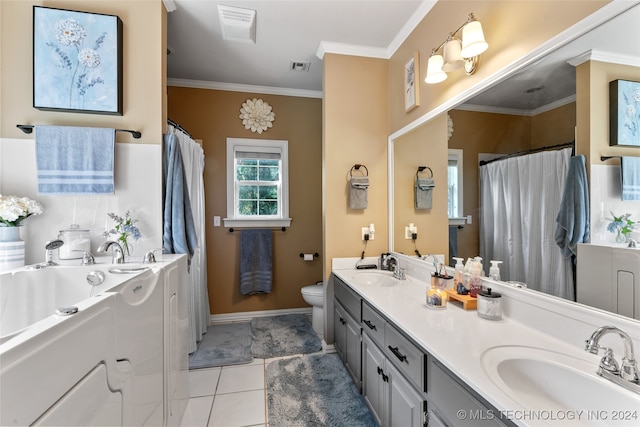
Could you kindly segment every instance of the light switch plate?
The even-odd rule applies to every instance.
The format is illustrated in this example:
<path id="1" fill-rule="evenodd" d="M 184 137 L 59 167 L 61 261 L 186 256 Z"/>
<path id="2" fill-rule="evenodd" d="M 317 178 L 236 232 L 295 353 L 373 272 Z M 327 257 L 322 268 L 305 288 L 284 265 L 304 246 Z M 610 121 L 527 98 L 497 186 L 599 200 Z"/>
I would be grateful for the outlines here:
<path id="1" fill-rule="evenodd" d="M 472 224 L 472 215 L 467 215 L 467 224 Z"/>
<path id="2" fill-rule="evenodd" d="M 221 217 L 219 216 L 214 216 L 214 227 L 220 227 L 221 225 Z"/>

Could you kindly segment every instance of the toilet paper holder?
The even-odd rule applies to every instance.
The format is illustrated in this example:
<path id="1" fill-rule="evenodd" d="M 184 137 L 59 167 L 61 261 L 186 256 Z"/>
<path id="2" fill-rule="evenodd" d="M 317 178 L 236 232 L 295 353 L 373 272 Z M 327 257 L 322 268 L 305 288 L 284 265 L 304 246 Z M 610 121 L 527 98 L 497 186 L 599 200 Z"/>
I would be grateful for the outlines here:
<path id="1" fill-rule="evenodd" d="M 299 254 L 300 258 L 302 258 L 306 261 L 310 261 L 314 259 L 315 258 L 319 257 L 319 254 L 316 252 L 312 254 L 309 253 L 305 254 L 306 253 L 301 253 Z"/>

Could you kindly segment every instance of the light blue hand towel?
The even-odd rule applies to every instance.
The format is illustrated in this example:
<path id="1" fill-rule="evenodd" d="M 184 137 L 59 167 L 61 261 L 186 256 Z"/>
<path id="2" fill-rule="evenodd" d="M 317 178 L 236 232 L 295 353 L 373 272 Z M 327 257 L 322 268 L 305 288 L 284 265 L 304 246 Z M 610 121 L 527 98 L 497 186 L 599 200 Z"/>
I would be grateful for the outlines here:
<path id="1" fill-rule="evenodd" d="M 586 159 L 584 155 L 578 155 L 571 158 L 568 171 L 560 207 L 556 220 L 557 223 L 554 237 L 557 245 L 561 248 L 563 256 L 568 257 L 577 254 L 577 243 L 588 243 L 590 239 L 589 195 L 586 168 Z"/>
<path id="2" fill-rule="evenodd" d="M 273 232 L 269 229 L 246 229 L 241 231 L 240 254 L 240 289 L 242 294 L 247 295 L 265 293 L 270 293 L 272 289 L 272 236 Z"/>
<path id="3" fill-rule="evenodd" d="M 622 195 L 622 200 L 627 201 L 640 200 L 640 157 L 633 157 L 623 156 L 621 162 L 621 173 Z"/>
<path id="4" fill-rule="evenodd" d="M 35 126 L 36 132 L 35 136 L 38 190 L 39 194 L 114 194 L 114 173 L 115 129 L 99 128 L 56 126 Z"/>

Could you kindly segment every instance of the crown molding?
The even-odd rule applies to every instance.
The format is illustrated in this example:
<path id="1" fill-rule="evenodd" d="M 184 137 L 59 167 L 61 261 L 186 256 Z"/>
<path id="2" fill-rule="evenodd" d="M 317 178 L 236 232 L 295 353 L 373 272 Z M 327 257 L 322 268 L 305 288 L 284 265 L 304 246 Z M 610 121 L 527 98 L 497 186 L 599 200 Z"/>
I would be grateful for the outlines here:
<path id="1" fill-rule="evenodd" d="M 228 91 L 239 92 L 276 95 L 309 98 L 318 98 L 322 99 L 323 95 L 322 91 L 317 91 L 289 88 L 285 88 L 262 86 L 227 83 L 216 82 L 196 80 L 168 78 L 167 81 L 167 86 L 183 87 L 203 89 Z"/>
<path id="2" fill-rule="evenodd" d="M 558 108 L 576 101 L 576 95 L 572 95 L 532 110 L 527 110 L 479 105 L 471 104 L 463 104 L 453 108 L 456 110 L 489 113 L 511 115 L 531 117 Z"/>
<path id="3" fill-rule="evenodd" d="M 575 67 L 589 61 L 603 62 L 613 64 L 640 67 L 640 57 L 638 56 L 625 55 L 616 53 L 597 50 L 589 50 L 567 61 L 571 65 Z"/>

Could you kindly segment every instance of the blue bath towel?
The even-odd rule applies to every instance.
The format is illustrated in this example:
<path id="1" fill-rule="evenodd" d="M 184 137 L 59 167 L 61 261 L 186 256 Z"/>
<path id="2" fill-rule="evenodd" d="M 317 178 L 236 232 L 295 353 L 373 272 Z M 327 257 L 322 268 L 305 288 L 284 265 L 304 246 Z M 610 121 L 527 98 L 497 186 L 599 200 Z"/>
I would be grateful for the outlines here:
<path id="1" fill-rule="evenodd" d="M 272 289 L 272 231 L 269 229 L 246 229 L 241 232 L 240 253 L 240 289 L 242 294 L 247 295 L 265 293 L 270 293 Z"/>
<path id="2" fill-rule="evenodd" d="M 38 190 L 39 194 L 114 194 L 114 171 L 115 129 L 101 128 L 57 126 L 35 126 L 36 132 L 35 136 Z"/>
<path id="3" fill-rule="evenodd" d="M 633 157 L 623 156 L 621 162 L 621 173 L 622 195 L 622 200 L 625 201 L 640 200 L 640 157 Z"/>
<path id="4" fill-rule="evenodd" d="M 590 240 L 590 228 L 588 184 L 585 163 L 585 156 L 578 155 L 571 158 L 559 212 L 556 219 L 557 224 L 555 234 L 555 240 L 557 245 L 561 248 L 562 254 L 566 257 L 577 254 L 577 243 L 588 243 Z"/>
<path id="5" fill-rule="evenodd" d="M 178 139 L 175 134 L 164 135 L 163 155 L 164 201 L 163 244 L 163 253 L 176 254 L 188 254 L 189 262 L 198 244 L 198 239 L 193 218 L 184 170 L 182 157 Z"/>

